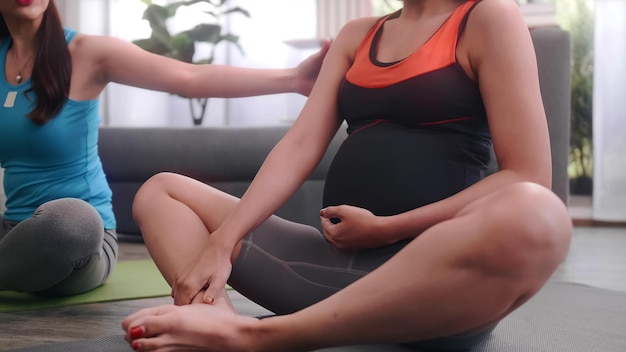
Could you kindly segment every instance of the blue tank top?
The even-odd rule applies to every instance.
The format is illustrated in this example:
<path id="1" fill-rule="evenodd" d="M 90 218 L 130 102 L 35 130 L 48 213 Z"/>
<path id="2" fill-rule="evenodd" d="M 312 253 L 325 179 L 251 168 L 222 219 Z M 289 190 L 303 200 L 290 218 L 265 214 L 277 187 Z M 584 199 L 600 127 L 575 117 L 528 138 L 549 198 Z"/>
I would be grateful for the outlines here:
<path id="1" fill-rule="evenodd" d="M 3 73 L 0 77 L 0 164 L 4 169 L 4 188 L 6 196 L 6 210 L 3 216 L 8 221 L 22 221 L 32 216 L 36 208 L 46 202 L 56 199 L 69 197 L 82 199 L 94 206 L 101 215 L 105 228 L 114 229 L 116 225 L 111 202 L 112 193 L 106 179 L 98 153 L 98 129 L 101 121 L 98 100 L 76 101 L 68 99 L 59 114 L 42 126 L 35 125 L 26 115 L 33 109 L 33 93 L 25 93 L 32 87 L 30 78 L 17 85 L 10 84 L 5 77 L 7 51 L 11 43 L 11 38 L 7 37 L 0 41 L 0 67 Z M 66 28 L 65 34 L 68 44 L 77 33 Z"/>

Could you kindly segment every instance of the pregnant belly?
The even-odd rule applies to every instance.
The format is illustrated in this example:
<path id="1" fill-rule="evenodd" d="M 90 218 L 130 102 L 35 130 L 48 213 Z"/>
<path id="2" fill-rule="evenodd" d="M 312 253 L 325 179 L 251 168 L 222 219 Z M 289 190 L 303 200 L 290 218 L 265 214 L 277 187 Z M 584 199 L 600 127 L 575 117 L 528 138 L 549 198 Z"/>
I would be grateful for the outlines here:
<path id="1" fill-rule="evenodd" d="M 329 169 L 324 189 L 323 202 L 324 207 L 345 204 L 361 207 L 381 216 L 398 214 L 445 198 L 458 192 L 480 179 L 482 175 L 481 169 L 469 164 L 462 147 L 466 142 L 457 136 L 435 131 L 411 129 L 389 123 L 379 123 L 352 133 L 340 147 Z"/>

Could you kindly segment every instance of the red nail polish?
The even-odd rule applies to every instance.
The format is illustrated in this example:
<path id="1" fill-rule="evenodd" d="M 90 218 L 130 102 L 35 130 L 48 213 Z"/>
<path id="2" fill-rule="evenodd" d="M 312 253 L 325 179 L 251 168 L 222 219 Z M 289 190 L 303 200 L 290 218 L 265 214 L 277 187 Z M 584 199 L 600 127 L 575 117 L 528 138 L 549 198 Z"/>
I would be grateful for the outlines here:
<path id="1" fill-rule="evenodd" d="M 137 326 L 130 329 L 130 336 L 132 339 L 136 339 L 142 337 L 144 332 L 144 330 L 142 326 Z"/>
<path id="2" fill-rule="evenodd" d="M 134 341 L 131 346 L 132 346 L 132 349 L 135 350 L 139 350 L 141 346 L 140 345 L 138 342 Z"/>

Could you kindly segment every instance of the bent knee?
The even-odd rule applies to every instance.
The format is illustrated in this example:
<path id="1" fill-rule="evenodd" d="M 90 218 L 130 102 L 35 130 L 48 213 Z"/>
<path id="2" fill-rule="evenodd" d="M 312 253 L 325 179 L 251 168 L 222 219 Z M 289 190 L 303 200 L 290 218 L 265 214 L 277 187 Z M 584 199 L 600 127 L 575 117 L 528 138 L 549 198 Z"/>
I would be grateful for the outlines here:
<path id="1" fill-rule="evenodd" d="M 169 172 L 162 172 L 156 174 L 152 176 L 142 184 L 136 194 L 135 198 L 139 198 L 147 196 L 151 194 L 162 192 L 166 192 L 176 180 L 182 176 L 178 174 Z"/>
<path id="2" fill-rule="evenodd" d="M 487 197 L 468 210 L 468 214 L 473 213 L 482 220 L 486 229 L 485 235 L 492 248 L 496 248 L 494 257 L 496 266 L 509 272 L 517 272 L 521 274 L 541 274 L 550 275 L 563 260 L 568 252 L 572 234 L 572 222 L 565 204 L 550 190 L 537 184 L 525 182 L 509 186 L 496 193 Z"/>
<path id="3" fill-rule="evenodd" d="M 56 233 L 55 236 L 60 236 L 67 237 L 66 240 L 88 238 L 90 234 L 95 234 L 100 240 L 103 235 L 104 226 L 100 214 L 92 205 L 85 201 L 77 198 L 62 198 L 47 202 L 37 208 L 28 226 L 34 228 Z"/>
<path id="4" fill-rule="evenodd" d="M 104 236 L 104 227 L 101 216 L 93 206 L 83 200 L 74 198 L 62 198 L 45 203 L 38 208 L 32 218 L 24 221 L 20 226 L 19 230 L 32 236 L 32 240 L 36 240 L 39 247 L 48 249 L 41 252 L 43 256 L 49 256 L 54 262 L 57 257 L 59 261 L 70 260 L 70 261 L 100 252 Z"/>
<path id="5" fill-rule="evenodd" d="M 177 178 L 181 177 L 180 175 L 168 172 L 162 172 L 152 176 L 141 185 L 137 191 L 133 199 L 132 209 L 132 213 L 135 220 L 143 214 L 147 208 L 154 204 L 155 199 L 168 194 L 168 190 Z"/>

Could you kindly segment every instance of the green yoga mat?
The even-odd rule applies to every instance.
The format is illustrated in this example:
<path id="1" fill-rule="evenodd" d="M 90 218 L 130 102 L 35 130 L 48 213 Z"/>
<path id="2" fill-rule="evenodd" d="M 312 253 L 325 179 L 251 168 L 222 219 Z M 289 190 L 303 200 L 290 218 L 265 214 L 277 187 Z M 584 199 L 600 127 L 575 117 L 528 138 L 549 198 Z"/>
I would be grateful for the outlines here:
<path id="1" fill-rule="evenodd" d="M 87 293 L 66 297 L 39 297 L 29 294 L 5 291 L 0 293 L 0 313 L 20 311 L 81 304 L 159 297 L 170 295 L 171 289 L 160 273 L 152 260 L 138 260 L 136 261 L 124 261 L 118 262 L 108 281 L 103 285 Z"/>

